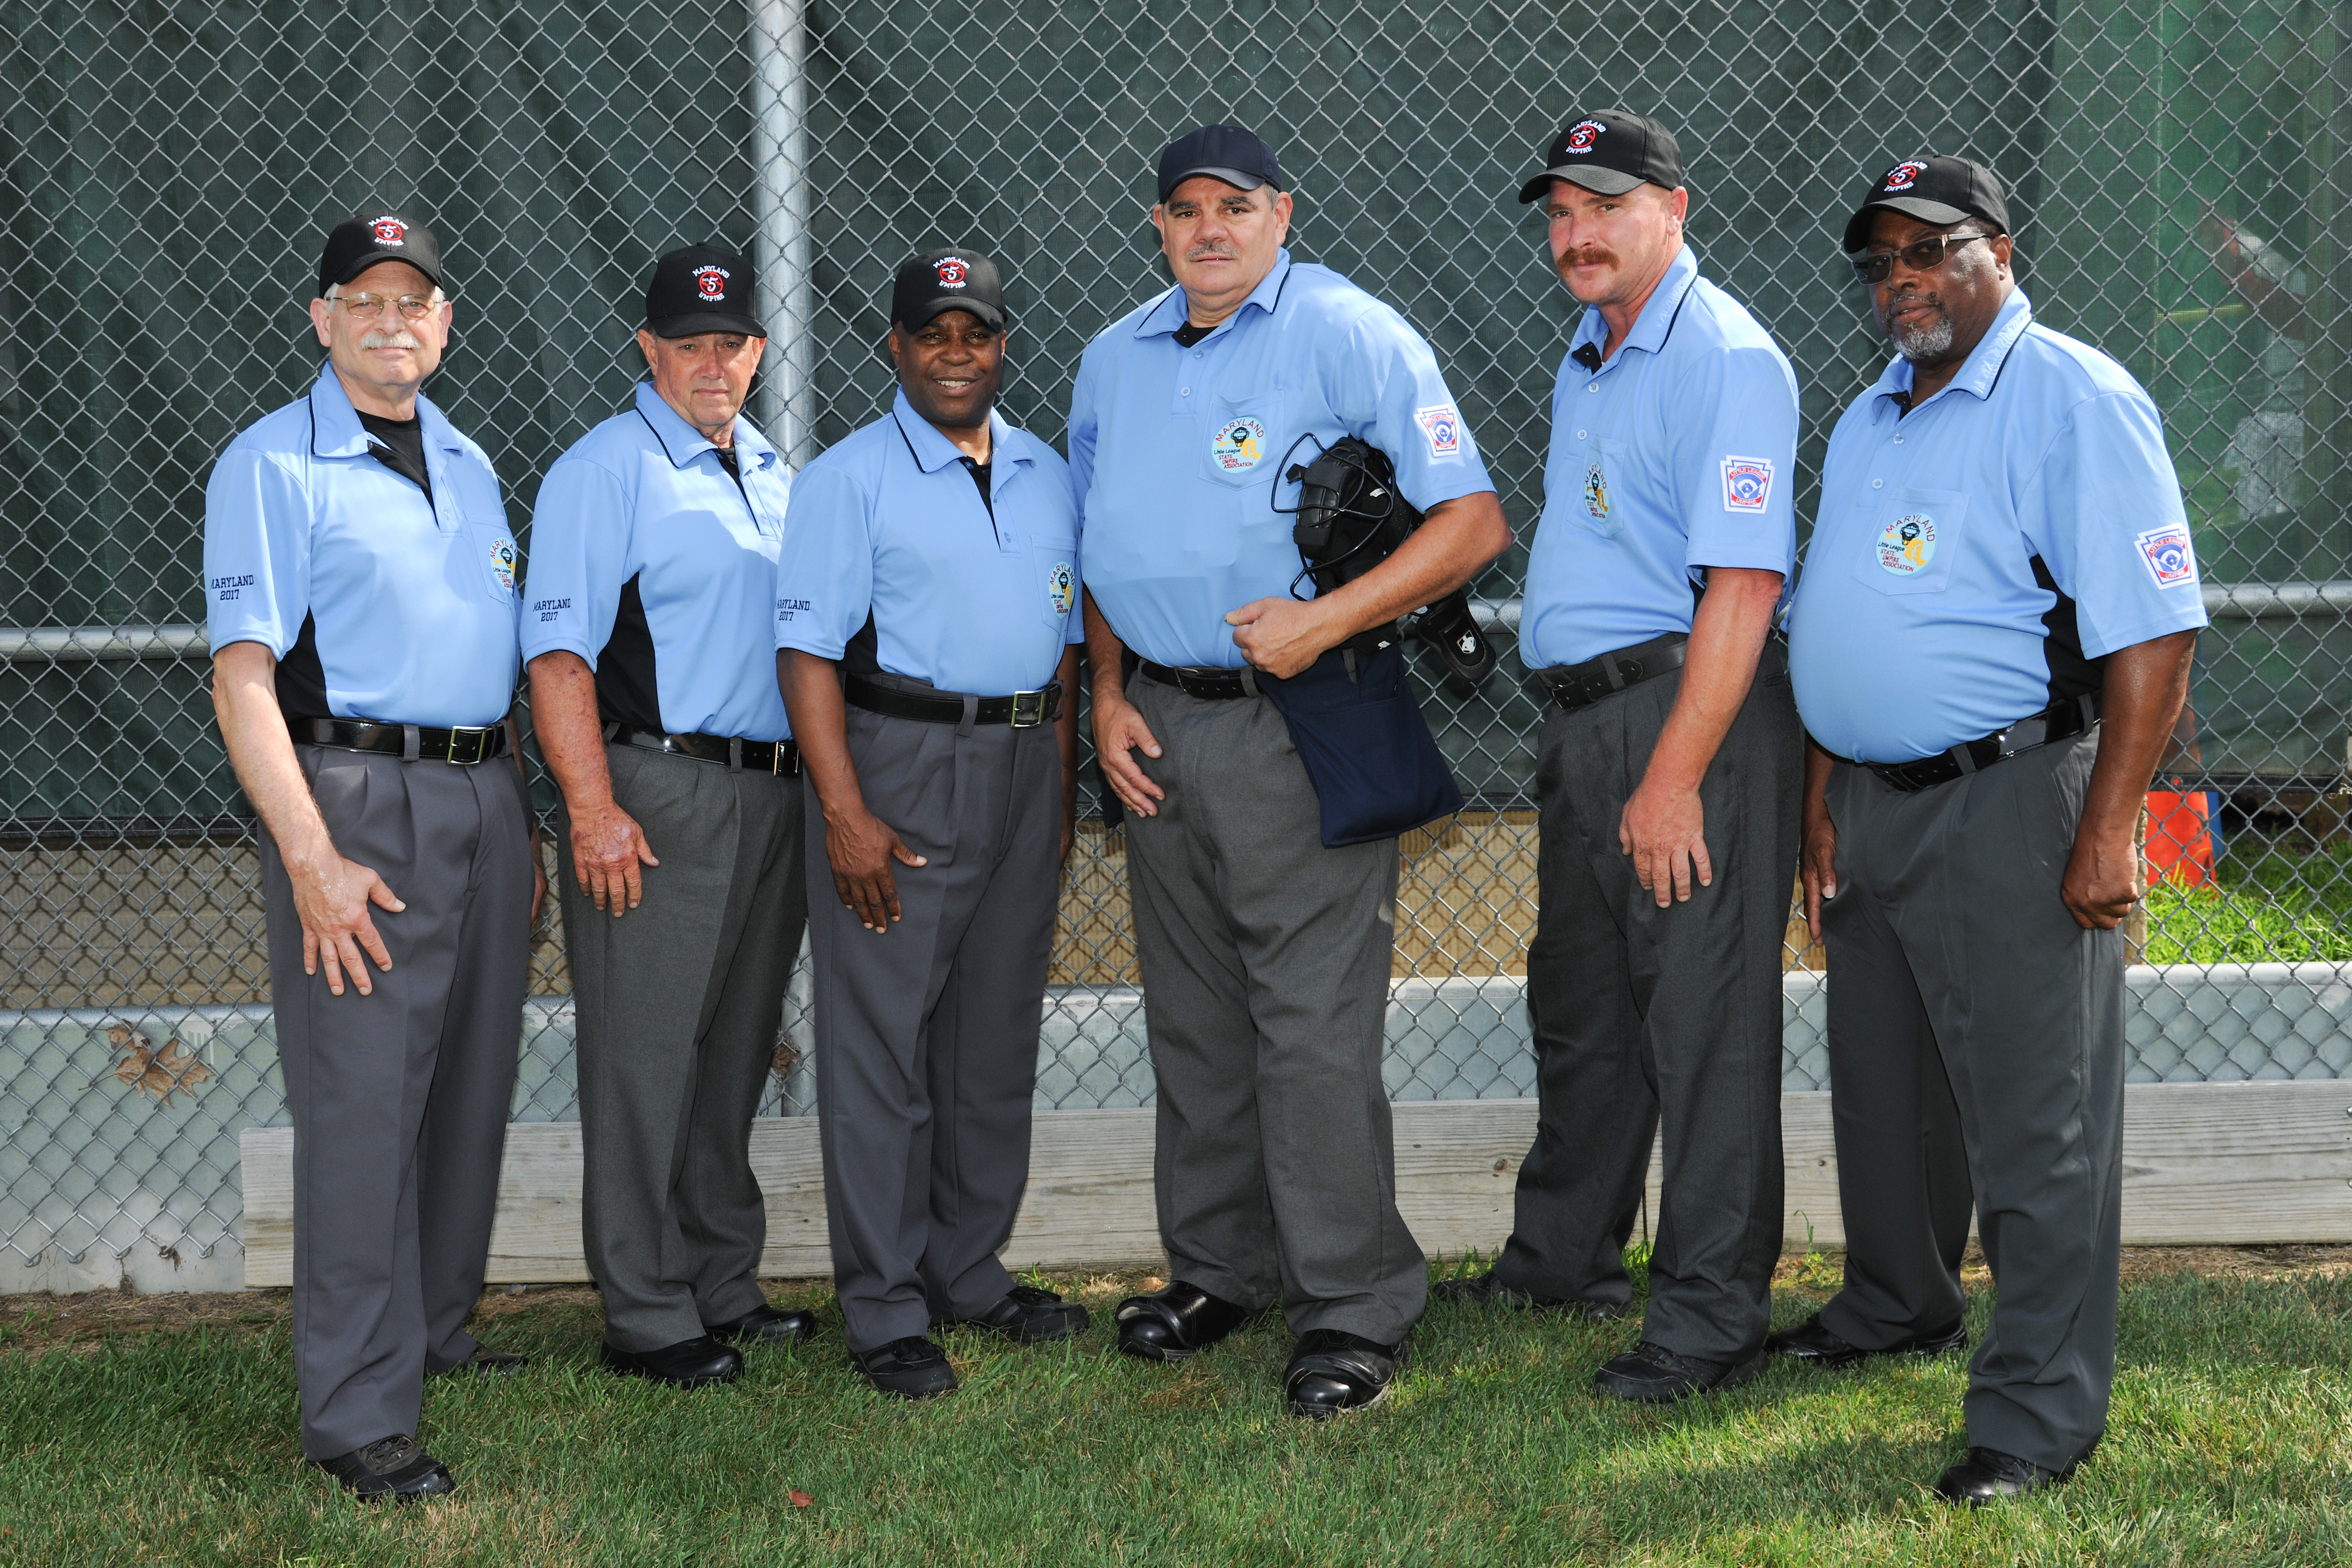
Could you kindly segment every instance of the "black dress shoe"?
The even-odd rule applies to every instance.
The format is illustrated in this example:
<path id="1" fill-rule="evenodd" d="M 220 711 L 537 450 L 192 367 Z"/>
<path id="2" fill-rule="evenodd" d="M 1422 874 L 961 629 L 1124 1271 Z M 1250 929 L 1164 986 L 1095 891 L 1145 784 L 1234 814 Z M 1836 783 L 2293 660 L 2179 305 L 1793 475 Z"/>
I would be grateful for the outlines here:
<path id="1" fill-rule="evenodd" d="M 495 1352 L 478 1344 L 467 1358 L 443 1370 L 447 1373 L 470 1373 L 482 1375 L 498 1376 L 518 1373 L 527 1368 L 530 1358 L 524 1353 Z"/>
<path id="2" fill-rule="evenodd" d="M 1744 1383 L 1764 1365 L 1768 1355 L 1761 1349 L 1741 1361 L 1718 1361 L 1683 1355 L 1644 1340 L 1634 1350 L 1612 1358 L 1594 1373 L 1595 1391 L 1633 1403 L 1657 1404 L 1668 1403 L 1705 1393 L 1725 1391 Z"/>
<path id="3" fill-rule="evenodd" d="M 2068 1479 L 2074 1469 L 2051 1470 L 2015 1456 L 1989 1448 L 1971 1447 L 1965 1460 L 1948 1468 L 1937 1483 L 1936 1491 L 1948 1501 L 1970 1507 L 1980 1507 L 2001 1499 L 2024 1495 Z"/>
<path id="4" fill-rule="evenodd" d="M 645 1352 L 624 1352 L 605 1343 L 602 1352 L 604 1364 L 612 1371 L 679 1387 L 695 1387 L 732 1382 L 741 1374 L 744 1364 L 740 1354 L 708 1334 Z"/>
<path id="5" fill-rule="evenodd" d="M 1534 1294 L 1503 1284 L 1491 1269 L 1481 1275 L 1440 1280 L 1430 1289 L 1433 1300 L 1440 1303 L 1469 1307 L 1496 1307 L 1538 1313 L 1568 1310 L 1595 1321 L 1618 1317 L 1627 1310 L 1623 1304 Z"/>
<path id="6" fill-rule="evenodd" d="M 395 1434 L 341 1456 L 314 1461 L 321 1468 L 336 1477 L 345 1490 L 362 1500 L 414 1500 L 454 1492 L 454 1481 L 446 1467 L 427 1453 L 406 1434 Z"/>
<path id="7" fill-rule="evenodd" d="M 959 1324 L 996 1333 L 1016 1343 L 1034 1343 L 1072 1337 L 1084 1331 L 1091 1318 L 1083 1305 L 1065 1301 L 1058 1294 L 1037 1288 L 1016 1285 L 981 1316 L 958 1321 Z"/>
<path id="8" fill-rule="evenodd" d="M 1300 1336 L 1286 1368 L 1283 1385 L 1290 1413 L 1312 1419 L 1323 1419 L 1375 1405 L 1387 1395 L 1406 1355 L 1404 1344 L 1389 1345 L 1340 1331 L 1313 1330 Z"/>
<path id="9" fill-rule="evenodd" d="M 1942 1330 L 1917 1334 L 1880 1349 L 1865 1350 L 1852 1343 L 1823 1325 L 1817 1311 L 1798 1327 L 1769 1334 L 1766 1343 L 1768 1352 L 1785 1356 L 1808 1364 L 1831 1369 L 1849 1368 L 1874 1355 L 1932 1358 L 1965 1348 L 1968 1342 L 1964 1324 L 1957 1322 Z"/>
<path id="10" fill-rule="evenodd" d="M 782 1310 L 764 1302 L 745 1314 L 725 1322 L 704 1325 L 707 1334 L 715 1339 L 740 1345 L 782 1345 L 806 1342 L 814 1336 L 819 1323 L 814 1313 L 804 1310 Z"/>
<path id="11" fill-rule="evenodd" d="M 1183 1281 L 1173 1281 L 1159 1291 L 1124 1300 L 1115 1310 L 1119 1351 L 1143 1359 L 1165 1361 L 1181 1360 L 1219 1342 L 1256 1314 L 1249 1310 L 1222 1300 Z"/>
<path id="12" fill-rule="evenodd" d="M 908 1336 L 862 1352 L 854 1350 L 849 1352 L 850 1364 L 862 1373 L 877 1391 L 912 1400 L 927 1398 L 951 1393 L 960 1385 L 946 1353 L 936 1343 L 922 1336 Z"/>

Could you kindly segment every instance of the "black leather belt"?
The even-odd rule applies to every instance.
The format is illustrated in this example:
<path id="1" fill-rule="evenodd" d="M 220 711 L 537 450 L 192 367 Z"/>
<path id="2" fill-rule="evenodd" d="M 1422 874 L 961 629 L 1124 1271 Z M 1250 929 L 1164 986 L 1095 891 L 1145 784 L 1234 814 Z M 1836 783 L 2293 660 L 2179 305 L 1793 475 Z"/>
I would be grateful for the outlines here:
<path id="1" fill-rule="evenodd" d="M 1137 667 L 1145 677 L 1160 684 L 1172 687 L 1198 699 L 1212 700 L 1234 700 L 1255 695 L 1244 683 L 1244 670 L 1220 667 L 1170 667 L 1145 660 Z"/>
<path id="2" fill-rule="evenodd" d="M 1686 658 L 1687 634 L 1675 633 L 1622 648 L 1575 665 L 1549 667 L 1534 672 L 1563 711 L 1576 711 L 1628 688 L 1683 668 Z"/>
<path id="3" fill-rule="evenodd" d="M 1940 785 L 2041 746 L 2083 733 L 2099 720 L 2100 700 L 2095 694 L 2065 700 L 1989 736 L 1961 743 L 1935 755 L 1907 763 L 1892 764 L 1859 763 L 1899 792 L 1915 793 Z"/>
<path id="4" fill-rule="evenodd" d="M 314 743 L 353 752 L 474 765 L 507 753 L 509 734 L 503 723 L 481 728 L 440 728 L 332 719 L 316 719 L 295 721 L 296 737 Z"/>
<path id="5" fill-rule="evenodd" d="M 637 730 L 613 722 L 604 727 L 607 742 L 679 755 L 724 765 L 734 771 L 746 771 L 784 776 L 797 776 L 801 771 L 798 746 L 791 740 L 769 742 L 696 733 L 672 734 Z"/>
<path id="6" fill-rule="evenodd" d="M 861 709 L 882 715 L 938 723 L 961 724 L 965 715 L 965 698 L 962 694 L 919 692 L 886 687 L 854 674 L 845 680 L 846 700 Z M 1058 720 L 1063 710 L 1063 686 L 1055 679 L 1042 689 L 1017 691 L 1007 696 L 977 699 L 973 716 L 976 723 L 1026 728 Z"/>

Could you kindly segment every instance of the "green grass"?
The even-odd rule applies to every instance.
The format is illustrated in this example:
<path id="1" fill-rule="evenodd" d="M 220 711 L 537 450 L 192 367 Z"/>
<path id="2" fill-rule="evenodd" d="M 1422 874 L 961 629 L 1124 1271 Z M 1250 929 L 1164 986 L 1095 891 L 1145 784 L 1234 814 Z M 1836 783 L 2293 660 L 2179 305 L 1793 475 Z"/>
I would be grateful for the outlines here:
<path id="1" fill-rule="evenodd" d="M 2189 890 L 2162 883 L 2149 890 L 2146 962 L 2205 963 L 2352 960 L 2352 842 L 2340 841 L 2305 855 L 2269 848 L 2249 836 L 2243 850 L 2234 842 L 2217 868 L 2217 886 Z"/>
<path id="2" fill-rule="evenodd" d="M 2105 1445 L 2073 1483 L 2021 1503 L 1969 1516 L 1938 1504 L 1925 1489 L 1962 1450 L 1958 1362 L 1825 1374 L 1780 1365 L 1727 1396 L 1660 1413 L 1603 1404 L 1588 1391 L 1591 1368 L 1634 1339 L 1635 1328 L 1436 1309 L 1414 1335 L 1415 1364 L 1384 1406 L 1320 1427 L 1284 1415 L 1276 1388 L 1288 1336 L 1262 1327 L 1186 1366 L 1146 1366 L 1110 1352 L 1106 1310 L 1132 1280 L 1087 1281 L 1097 1326 L 1078 1343 L 1022 1351 L 959 1332 L 949 1342 L 967 1384 L 954 1398 L 910 1407 L 872 1395 L 845 1367 L 828 1300 L 828 1339 L 799 1352 L 759 1352 L 740 1385 L 695 1394 L 659 1390 L 593 1370 L 599 1322 L 593 1304 L 549 1302 L 500 1314 L 490 1337 L 540 1358 L 530 1372 L 504 1382 L 436 1380 L 427 1395 L 425 1436 L 460 1479 L 457 1498 L 398 1510 L 354 1506 L 299 1459 L 284 1322 L 121 1334 L 97 1346 L 30 1352 L 30 1332 L 0 1350 L 0 1560 L 12 1563 L 427 1564 L 1138 1563 L 2315 1564 L 2352 1559 L 2352 1278 L 2306 1270 L 2263 1279 L 2163 1274 L 2126 1289 L 2118 1393 Z M 1817 1261 L 1781 1289 L 1775 1316 L 1791 1321 L 1822 1300 L 1835 1273 Z M 1980 1334 L 1990 1300 L 1979 1292 L 1969 1317 Z"/>

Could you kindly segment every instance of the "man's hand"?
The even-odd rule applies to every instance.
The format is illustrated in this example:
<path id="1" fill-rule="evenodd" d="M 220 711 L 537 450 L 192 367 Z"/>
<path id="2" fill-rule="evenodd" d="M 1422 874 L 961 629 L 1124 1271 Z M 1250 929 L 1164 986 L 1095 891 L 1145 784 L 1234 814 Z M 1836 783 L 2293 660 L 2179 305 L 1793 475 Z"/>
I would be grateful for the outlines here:
<path id="1" fill-rule="evenodd" d="M 2119 925 L 2146 891 L 2140 878 L 2140 852 L 2130 834 L 2100 833 L 2078 835 L 2062 882 L 2061 900 L 2078 924 L 2085 929 L 2110 930 Z"/>
<path id="2" fill-rule="evenodd" d="M 1157 816 L 1156 802 L 1165 797 L 1165 791 L 1143 773 L 1129 753 L 1139 747 L 1148 757 L 1160 758 L 1163 752 L 1137 709 L 1121 696 L 1112 697 L 1097 685 L 1091 712 L 1097 757 L 1104 775 L 1125 808 L 1145 818 Z"/>
<path id="3" fill-rule="evenodd" d="M 1632 858 L 1640 885 L 1654 895 L 1659 908 L 1691 899 L 1694 886 L 1711 886 L 1712 868 L 1704 839 L 1704 813 L 1697 790 L 1662 784 L 1654 773 L 1646 776 L 1629 799 L 1622 814 L 1619 834 L 1622 851 Z"/>
<path id="4" fill-rule="evenodd" d="M 540 921 L 549 887 L 548 879 L 541 858 L 538 834 L 533 832 L 530 841 L 530 856 L 533 878 L 533 890 L 530 907 L 530 923 L 535 931 Z"/>
<path id="5" fill-rule="evenodd" d="M 1333 636 L 1329 616 L 1312 601 L 1301 602 L 1286 598 L 1272 597 L 1258 599 L 1228 614 L 1224 618 L 1234 628 L 1234 640 L 1250 664 L 1279 679 L 1291 679 L 1311 667 L 1321 655 L 1344 638 Z"/>
<path id="6" fill-rule="evenodd" d="M 600 910 L 608 908 L 616 919 L 640 904 L 643 893 L 641 866 L 659 866 L 637 823 L 608 795 L 602 800 L 583 803 L 571 808 L 571 837 L 576 880 Z"/>
<path id="7" fill-rule="evenodd" d="M 868 929 L 886 935 L 888 922 L 900 918 L 901 909 L 891 868 L 894 859 L 913 868 L 927 866 L 927 859 L 908 848 L 893 829 L 859 804 L 842 812 L 826 812 L 826 849 L 837 894 Z"/>
<path id="8" fill-rule="evenodd" d="M 372 868 L 343 858 L 330 849 L 318 862 L 285 861 L 303 935 L 305 973 L 316 975 L 323 965 L 331 994 L 342 995 L 346 970 L 361 995 L 372 994 L 372 983 L 362 951 L 386 973 L 393 967 L 389 952 L 373 923 L 370 905 L 398 913 L 406 907 Z"/>

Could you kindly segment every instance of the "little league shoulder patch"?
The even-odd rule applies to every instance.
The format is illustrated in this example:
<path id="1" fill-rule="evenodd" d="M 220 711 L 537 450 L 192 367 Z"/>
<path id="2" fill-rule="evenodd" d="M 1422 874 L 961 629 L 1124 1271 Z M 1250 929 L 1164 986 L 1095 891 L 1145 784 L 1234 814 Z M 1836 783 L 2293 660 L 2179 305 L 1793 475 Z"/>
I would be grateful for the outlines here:
<path id="1" fill-rule="evenodd" d="M 1457 412 L 1451 404 L 1418 408 L 1415 418 L 1423 432 L 1433 458 L 1458 458 L 1463 448 L 1463 433 L 1461 421 Z"/>
<path id="2" fill-rule="evenodd" d="M 2175 524 L 2137 534 L 2136 543 L 2145 564 L 2159 587 L 2171 587 L 2195 579 L 2198 572 L 2189 532 L 2184 525 Z"/>
<path id="3" fill-rule="evenodd" d="M 1763 513 L 1768 510 L 1775 471 L 1774 463 L 1768 459 L 1727 456 L 1721 461 L 1724 509 L 1729 512 Z"/>

